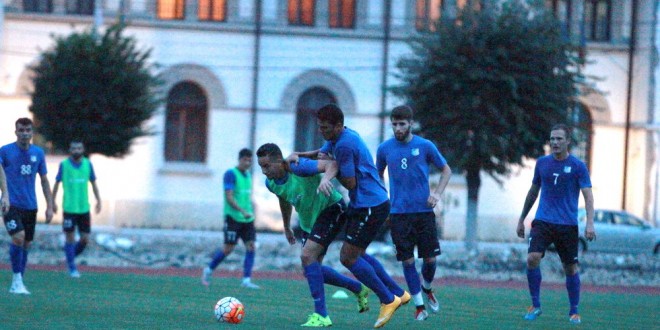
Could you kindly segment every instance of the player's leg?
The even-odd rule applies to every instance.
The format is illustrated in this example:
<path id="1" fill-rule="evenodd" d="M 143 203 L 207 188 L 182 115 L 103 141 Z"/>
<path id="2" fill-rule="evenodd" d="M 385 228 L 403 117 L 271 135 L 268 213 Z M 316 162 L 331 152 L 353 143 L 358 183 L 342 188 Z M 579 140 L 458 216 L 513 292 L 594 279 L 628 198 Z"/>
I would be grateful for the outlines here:
<path id="1" fill-rule="evenodd" d="M 32 211 L 23 211 L 24 215 L 22 216 L 23 220 L 23 224 L 25 232 L 25 239 L 23 247 L 24 248 L 21 269 L 21 273 L 24 278 L 28 262 L 28 256 L 31 245 L 34 238 L 36 226 L 36 222 L 37 210 Z"/>
<path id="2" fill-rule="evenodd" d="M 241 285 L 243 287 L 254 289 L 258 289 L 261 287 L 251 282 L 251 276 L 254 265 L 256 249 L 256 230 L 253 221 L 248 223 L 243 223 L 239 232 L 239 236 L 242 240 L 244 242 L 246 251 L 245 254 L 243 268 L 243 277 Z"/>
<path id="3" fill-rule="evenodd" d="M 316 325 L 321 326 L 322 321 L 329 320 L 325 301 L 324 282 L 322 267 L 319 260 L 324 253 L 325 247 L 316 242 L 309 240 L 310 234 L 303 232 L 303 245 L 301 255 L 301 261 L 310 292 L 314 302 L 314 314 L 310 315 L 308 321 L 302 326 L 312 326 Z"/>
<path id="4" fill-rule="evenodd" d="M 224 244 L 222 249 L 218 249 L 214 254 L 211 260 L 207 266 L 203 268 L 201 279 L 201 283 L 208 287 L 213 270 L 234 250 L 234 249 L 238 241 L 238 237 L 237 232 L 239 228 L 239 224 L 229 216 L 226 216 L 223 228 L 224 238 Z"/>
<path id="5" fill-rule="evenodd" d="M 82 214 L 76 217 L 75 224 L 78 229 L 80 236 L 79 240 L 75 246 L 75 256 L 79 255 L 84 251 L 87 246 L 89 239 L 89 235 L 91 231 L 91 217 L 89 211 L 88 213 Z"/>
<path id="6" fill-rule="evenodd" d="M 437 266 L 436 261 L 436 257 L 441 254 L 441 250 L 437 234 L 437 227 L 435 219 L 435 215 L 432 211 L 427 213 L 419 214 L 419 218 L 414 220 L 415 228 L 415 234 L 417 237 L 418 257 L 424 259 L 421 270 L 422 276 L 422 290 L 427 298 L 427 303 L 432 312 L 437 313 L 440 308 L 439 302 L 436 297 L 432 286 Z"/>
<path id="7" fill-rule="evenodd" d="M 428 316 L 424 306 L 423 298 L 421 292 L 421 285 L 418 273 L 416 269 L 414 257 L 414 250 L 417 240 L 414 229 L 413 217 L 406 214 L 392 214 L 390 217 L 391 237 L 396 249 L 396 259 L 402 263 L 404 277 L 416 308 L 414 318 L 418 320 L 425 320 Z"/>
<path id="8" fill-rule="evenodd" d="M 531 229 L 528 248 L 527 267 L 527 272 L 528 286 L 532 303 L 523 317 L 528 320 L 533 320 L 541 315 L 540 292 L 540 288 L 542 280 L 542 275 L 540 269 L 540 262 L 547 248 L 552 241 L 552 234 L 550 226 L 545 221 L 533 220 Z"/>
<path id="9" fill-rule="evenodd" d="M 401 305 L 401 299 L 393 294 L 380 278 L 371 264 L 361 257 L 365 254 L 366 248 L 373 239 L 386 217 L 372 217 L 372 208 L 360 208 L 362 209 L 349 208 L 347 214 L 346 239 L 342 246 L 340 253 L 340 261 L 357 279 L 371 289 L 379 298 L 381 305 L 379 316 L 374 326 L 378 328 L 384 326 L 389 320 L 393 314 Z M 389 212 L 389 201 L 386 205 L 387 212 Z"/>
<path id="10" fill-rule="evenodd" d="M 77 271 L 75 263 L 75 244 L 76 246 L 75 237 L 75 220 L 72 215 L 65 212 L 63 215 L 62 229 L 65 234 L 65 240 L 64 251 L 68 269 L 70 276 L 71 274 L 72 278 Z"/>
<path id="11" fill-rule="evenodd" d="M 7 231 L 11 238 L 9 249 L 10 260 L 12 267 L 12 282 L 9 291 L 10 293 L 19 294 L 23 294 L 27 291 L 24 286 L 22 279 L 21 269 L 22 265 L 25 241 L 25 233 L 21 216 L 19 211 L 14 207 L 10 207 L 10 210 L 4 215 L 3 220 Z"/>
<path id="12" fill-rule="evenodd" d="M 576 324 L 582 323 L 578 312 L 578 308 L 580 297 L 580 288 L 581 286 L 579 274 L 578 259 L 578 253 L 579 235 L 577 226 L 561 226 L 557 225 L 557 238 L 555 241 L 555 245 L 558 254 L 562 262 L 566 278 L 565 282 L 569 300 L 569 322 Z"/>

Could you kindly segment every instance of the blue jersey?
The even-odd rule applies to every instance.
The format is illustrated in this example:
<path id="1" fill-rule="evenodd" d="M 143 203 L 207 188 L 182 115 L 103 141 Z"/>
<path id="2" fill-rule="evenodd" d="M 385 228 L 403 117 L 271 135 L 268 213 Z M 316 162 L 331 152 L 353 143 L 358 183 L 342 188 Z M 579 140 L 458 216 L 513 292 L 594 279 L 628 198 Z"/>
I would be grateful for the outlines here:
<path id="1" fill-rule="evenodd" d="M 555 159 L 551 154 L 538 159 L 535 168 L 533 180 L 533 184 L 541 187 L 541 192 L 539 204 L 535 218 L 549 223 L 567 225 L 577 225 L 577 214 L 579 194 L 582 188 L 590 188 L 592 187 L 588 171 L 584 163 L 572 155 L 565 159 L 560 161 Z"/>
<path id="2" fill-rule="evenodd" d="M 388 169 L 389 175 L 389 180 L 391 207 L 391 214 L 432 212 L 432 208 L 428 205 L 427 201 L 430 194 L 429 179 L 429 163 L 441 169 L 448 163 L 432 142 L 418 136 L 413 136 L 412 140 L 406 143 L 392 138 L 382 143 L 378 148 L 376 166 L 379 172 Z"/>
<path id="3" fill-rule="evenodd" d="M 334 158 L 338 164 L 339 170 L 338 177 L 345 178 L 355 177 L 356 181 L 356 188 L 349 190 L 350 206 L 357 208 L 365 208 L 380 205 L 388 200 L 387 192 L 379 177 L 374 163 L 373 158 L 366 145 L 357 132 L 345 127 L 339 138 L 335 141 L 327 141 L 320 150 L 320 152 L 327 154 Z"/>
<path id="4" fill-rule="evenodd" d="M 0 164 L 4 169 L 7 179 L 8 191 L 11 205 L 26 210 L 37 210 L 37 205 L 35 183 L 36 174 L 39 173 L 41 177 L 47 175 L 47 170 L 44 153 L 42 149 L 36 146 L 32 145 L 26 150 L 21 149 L 17 143 L 11 143 L 0 148 Z"/>

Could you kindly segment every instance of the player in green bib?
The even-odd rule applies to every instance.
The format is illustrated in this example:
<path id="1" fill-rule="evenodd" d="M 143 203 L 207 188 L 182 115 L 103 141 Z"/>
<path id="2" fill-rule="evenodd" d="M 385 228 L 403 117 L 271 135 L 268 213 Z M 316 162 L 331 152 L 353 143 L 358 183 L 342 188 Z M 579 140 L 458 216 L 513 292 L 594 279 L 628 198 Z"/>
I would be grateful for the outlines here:
<path id="1" fill-rule="evenodd" d="M 252 151 L 245 148 L 239 151 L 237 166 L 226 171 L 223 178 L 224 192 L 224 212 L 225 216 L 224 233 L 224 247 L 215 252 L 207 267 L 203 268 L 201 279 L 203 285 L 208 286 L 213 271 L 234 249 L 241 238 L 246 248 L 243 271 L 243 280 L 240 286 L 252 289 L 259 289 L 259 286 L 251 282 L 251 274 L 255 257 L 255 246 L 256 232 L 254 224 L 254 214 L 252 202 L 252 181 L 250 170 L 252 163 Z"/>
<path id="2" fill-rule="evenodd" d="M 302 326 L 309 327 L 327 327 L 332 325 L 325 304 L 324 283 L 344 288 L 354 293 L 358 300 L 358 312 L 368 311 L 367 298 L 369 292 L 368 288 L 357 281 L 347 277 L 326 266 L 322 266 L 322 261 L 328 247 L 338 234 L 345 222 L 344 211 L 346 206 L 340 193 L 334 189 L 330 181 L 337 173 L 336 161 L 328 161 L 302 160 L 297 164 L 285 162 L 279 147 L 275 144 L 269 143 L 261 146 L 257 152 L 258 162 L 263 173 L 267 178 L 265 183 L 268 189 L 278 196 L 284 227 L 285 236 L 291 245 L 296 243 L 290 221 L 293 208 L 298 212 L 300 226 L 303 232 L 301 260 L 315 306 L 315 311 Z M 324 175 L 318 174 L 325 171 Z"/>
<path id="3" fill-rule="evenodd" d="M 57 213 L 58 207 L 55 201 L 61 182 L 63 190 L 63 228 L 66 238 L 64 249 L 66 259 L 70 276 L 76 278 L 81 277 L 75 263 L 75 257 L 83 252 L 88 243 L 91 227 L 90 206 L 88 192 L 88 183 L 90 183 L 96 200 L 95 211 L 97 215 L 101 210 L 101 201 L 94 170 L 92 164 L 87 157 L 84 157 L 84 144 L 79 141 L 71 141 L 69 149 L 70 157 L 61 162 L 59 168 L 53 190 L 53 210 Z M 75 234 L 76 227 L 80 235 L 80 240 L 76 243 Z"/>

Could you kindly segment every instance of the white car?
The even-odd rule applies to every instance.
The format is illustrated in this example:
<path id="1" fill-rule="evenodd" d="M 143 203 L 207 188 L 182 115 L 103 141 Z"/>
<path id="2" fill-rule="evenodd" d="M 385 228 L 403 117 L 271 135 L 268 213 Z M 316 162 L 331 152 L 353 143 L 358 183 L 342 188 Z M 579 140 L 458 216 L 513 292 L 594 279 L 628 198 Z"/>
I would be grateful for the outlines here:
<path id="1" fill-rule="evenodd" d="M 658 255 L 660 252 L 660 229 L 653 227 L 646 221 L 624 211 L 620 211 L 596 209 L 594 216 L 594 225 L 596 233 L 596 240 L 589 242 L 584 236 L 584 230 L 586 223 L 586 210 L 581 207 L 578 211 L 578 221 L 580 240 L 580 249 L 583 251 L 595 251 L 625 253 L 646 253 Z"/>

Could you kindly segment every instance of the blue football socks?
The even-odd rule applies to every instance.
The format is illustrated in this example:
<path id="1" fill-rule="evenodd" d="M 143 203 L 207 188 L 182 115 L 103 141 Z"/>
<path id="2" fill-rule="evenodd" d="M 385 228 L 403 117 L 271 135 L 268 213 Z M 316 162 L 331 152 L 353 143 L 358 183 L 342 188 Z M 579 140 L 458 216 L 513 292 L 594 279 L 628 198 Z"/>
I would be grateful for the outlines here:
<path id="1" fill-rule="evenodd" d="M 325 302 L 324 286 L 323 285 L 324 278 L 321 266 L 317 261 L 313 263 L 304 267 L 304 273 L 307 279 L 311 294 L 314 301 L 315 312 L 319 314 L 324 317 L 328 315 Z"/>
<path id="2" fill-rule="evenodd" d="M 371 265 L 378 277 L 387 287 L 392 294 L 399 296 L 403 296 L 404 291 L 389 275 L 385 270 L 381 263 L 373 257 L 365 253 L 360 257 L 365 260 Z"/>
<path id="3" fill-rule="evenodd" d="M 566 275 L 566 287 L 568 292 L 570 307 L 569 315 L 578 314 L 578 307 L 580 296 L 580 288 L 581 284 L 580 280 L 579 273 L 572 275 Z"/>
<path id="4" fill-rule="evenodd" d="M 335 270 L 327 266 L 321 266 L 321 269 L 323 277 L 323 282 L 327 284 L 339 287 L 345 288 L 354 293 L 359 293 L 362 287 L 360 282 L 348 277 L 341 274 Z"/>
<path id="5" fill-rule="evenodd" d="M 244 262 L 244 278 L 250 278 L 251 276 L 252 269 L 254 264 L 255 256 L 255 251 L 246 251 Z"/>
<path id="6" fill-rule="evenodd" d="M 354 264 L 348 268 L 360 282 L 364 284 L 378 296 L 381 303 L 388 304 L 394 300 L 394 296 L 387 287 L 380 279 L 374 270 L 374 268 L 363 258 L 358 258 Z"/>
<path id="7" fill-rule="evenodd" d="M 211 270 L 213 270 L 224 260 L 225 256 L 224 252 L 222 250 L 218 250 L 213 257 L 211 261 L 208 266 Z"/>
<path id="8" fill-rule="evenodd" d="M 433 262 L 424 262 L 422 265 L 421 271 L 423 279 L 428 283 L 432 283 L 435 275 L 436 269 L 436 261 L 431 261 Z"/>
<path id="9" fill-rule="evenodd" d="M 416 269 L 414 262 L 410 264 L 403 263 L 403 270 L 404 276 L 408 286 L 411 295 L 415 295 L 421 291 L 421 286 L 419 276 Z"/>
<path id="10" fill-rule="evenodd" d="M 10 243 L 9 249 L 10 259 L 12 267 L 12 272 L 16 274 L 17 273 L 21 273 L 21 270 L 24 250 L 22 246 L 18 246 L 12 243 Z"/>
<path id="11" fill-rule="evenodd" d="M 72 271 L 76 269 L 75 262 L 75 254 L 76 244 L 74 243 L 65 243 L 64 250 L 69 271 Z"/>
<path id="12" fill-rule="evenodd" d="M 540 308 L 540 289 L 542 278 L 541 272 L 539 267 L 532 269 L 527 269 L 527 274 L 529 290 L 532 301 L 533 307 Z"/>

